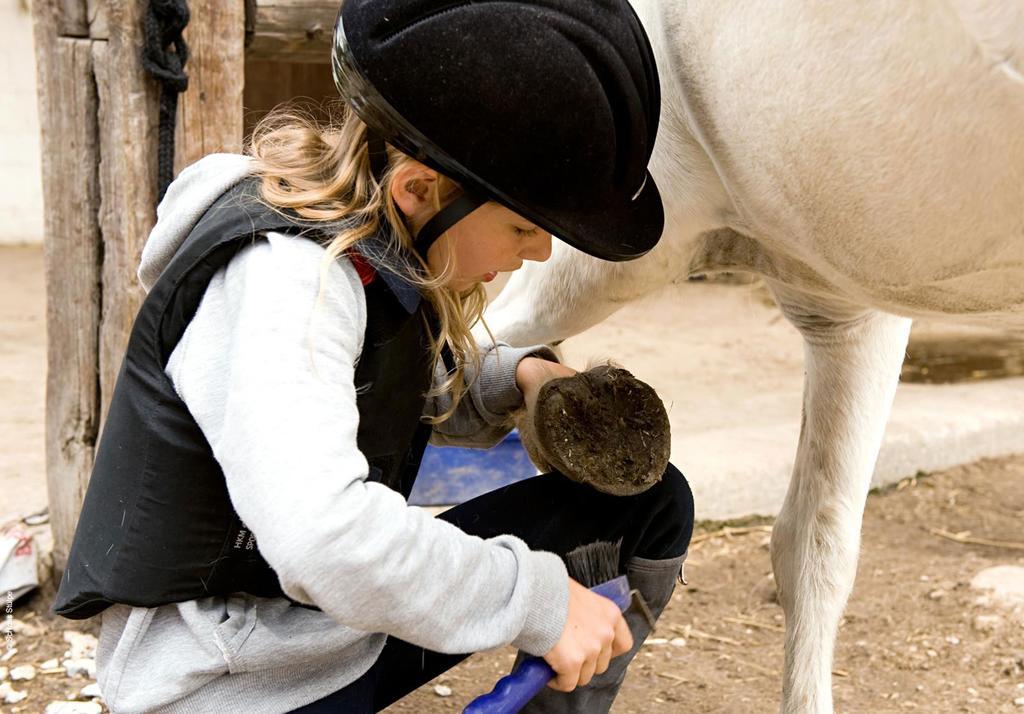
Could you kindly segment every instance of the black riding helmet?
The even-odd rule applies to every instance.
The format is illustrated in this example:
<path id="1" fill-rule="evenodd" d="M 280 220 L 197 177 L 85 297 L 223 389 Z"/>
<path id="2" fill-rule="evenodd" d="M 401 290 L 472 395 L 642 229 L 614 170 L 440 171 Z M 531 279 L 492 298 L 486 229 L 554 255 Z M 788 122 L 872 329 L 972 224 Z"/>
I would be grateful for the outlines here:
<path id="1" fill-rule="evenodd" d="M 422 257 L 437 237 L 488 199 L 497 201 L 580 250 L 604 260 L 621 261 L 641 257 L 657 244 L 665 222 L 660 194 L 647 169 L 659 122 L 660 90 L 654 57 L 646 34 L 627 0 L 344 0 L 336 23 L 332 55 L 335 84 L 370 130 L 370 158 L 379 179 L 386 161 L 383 140 L 458 182 L 466 192 L 426 224 L 415 240 Z"/>

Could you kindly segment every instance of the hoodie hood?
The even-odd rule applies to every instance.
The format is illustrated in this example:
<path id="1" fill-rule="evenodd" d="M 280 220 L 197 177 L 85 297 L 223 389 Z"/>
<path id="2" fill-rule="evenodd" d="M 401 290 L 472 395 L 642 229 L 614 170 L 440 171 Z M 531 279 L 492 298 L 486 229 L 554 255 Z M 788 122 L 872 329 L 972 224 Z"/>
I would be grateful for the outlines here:
<path id="1" fill-rule="evenodd" d="M 237 154 L 216 153 L 208 155 L 184 169 L 169 186 L 157 209 L 157 220 L 144 246 L 137 275 L 144 289 L 148 292 L 203 214 L 222 194 L 247 176 L 251 172 L 252 158 Z"/>

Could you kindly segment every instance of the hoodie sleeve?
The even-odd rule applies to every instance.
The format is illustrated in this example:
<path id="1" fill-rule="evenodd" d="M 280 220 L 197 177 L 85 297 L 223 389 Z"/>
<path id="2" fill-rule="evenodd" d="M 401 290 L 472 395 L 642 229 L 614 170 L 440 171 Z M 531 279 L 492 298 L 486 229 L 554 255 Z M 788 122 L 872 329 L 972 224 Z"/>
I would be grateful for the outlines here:
<path id="1" fill-rule="evenodd" d="M 324 249 L 308 241 L 270 234 L 269 239 L 247 247 L 213 278 L 197 312 L 168 364 L 168 373 L 207 438 L 223 470 L 232 504 L 256 537 L 261 552 L 279 576 L 285 593 L 300 601 L 316 605 L 340 623 L 365 631 L 386 632 L 428 649 L 449 653 L 473 652 L 509 643 L 531 654 L 544 655 L 559 639 L 567 616 L 568 585 L 566 569 L 558 554 L 531 550 L 521 539 L 507 534 L 483 540 L 406 503 L 399 493 L 367 479 L 368 465 L 356 442 L 358 419 L 353 368 L 359 354 L 366 321 L 365 297 L 354 267 L 343 259 L 331 264 L 319 302 L 319 269 Z"/>
<path id="2" fill-rule="evenodd" d="M 429 442 L 434 445 L 479 448 L 489 448 L 500 442 L 512 429 L 510 413 L 522 406 L 524 397 L 516 382 L 516 371 L 519 363 L 524 357 L 535 356 L 555 362 L 559 361 L 552 350 L 544 345 L 516 348 L 500 341 L 487 347 L 480 345 L 481 359 L 479 376 L 473 363 L 466 364 L 464 375 L 469 388 L 450 417 L 444 422 L 435 426 Z M 426 413 L 432 416 L 442 414 L 451 407 L 451 395 L 447 393 L 428 399 Z M 438 384 L 448 377 L 442 361 L 435 368 L 434 383 Z"/>

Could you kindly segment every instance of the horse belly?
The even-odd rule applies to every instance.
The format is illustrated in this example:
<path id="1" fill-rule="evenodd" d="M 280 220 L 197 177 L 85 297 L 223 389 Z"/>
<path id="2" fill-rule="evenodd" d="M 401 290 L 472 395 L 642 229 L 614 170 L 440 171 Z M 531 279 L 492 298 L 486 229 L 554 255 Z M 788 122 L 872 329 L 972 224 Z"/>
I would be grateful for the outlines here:
<path id="1" fill-rule="evenodd" d="M 732 227 L 763 242 L 768 251 L 796 257 L 850 298 L 903 314 L 1005 315 L 1014 323 L 1024 314 L 1024 95 L 1024 81 L 1014 77 L 1017 66 L 997 63 L 986 49 L 980 19 L 967 22 L 954 3 L 900 0 L 822 5 L 805 0 L 764 3 L 736 1 L 713 4 L 687 3 L 667 12 L 677 41 L 670 64 L 672 73 L 682 73 L 689 116 L 733 201 Z M 1024 56 L 1024 34 L 1007 33 L 1010 61 Z"/>

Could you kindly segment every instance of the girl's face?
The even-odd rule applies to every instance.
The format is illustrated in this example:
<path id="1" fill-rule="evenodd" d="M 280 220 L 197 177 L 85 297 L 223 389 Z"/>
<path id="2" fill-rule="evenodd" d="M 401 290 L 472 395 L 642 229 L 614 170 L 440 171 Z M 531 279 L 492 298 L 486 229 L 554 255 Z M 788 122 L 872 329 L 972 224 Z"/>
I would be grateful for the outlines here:
<path id="1" fill-rule="evenodd" d="M 458 222 L 428 249 L 427 263 L 432 273 L 441 274 L 450 259 L 455 262 L 455 271 L 449 286 L 458 291 L 467 289 L 478 283 L 493 280 L 497 273 L 519 270 L 525 260 L 545 261 L 550 257 L 552 236 L 534 223 L 496 202 L 488 202 Z M 399 207 L 407 217 L 410 229 L 415 234 L 436 213 L 432 201 L 426 200 L 431 194 L 426 188 L 430 181 L 437 182 L 437 173 L 417 162 L 412 162 L 412 166 L 404 168 L 398 172 L 392 185 L 392 194 Z"/>
<path id="2" fill-rule="evenodd" d="M 454 259 L 456 268 L 451 284 L 452 288 L 459 291 L 467 289 L 480 282 L 488 282 L 494 279 L 498 272 L 511 272 L 519 269 L 525 260 L 545 261 L 550 257 L 552 236 L 527 219 L 497 203 L 489 202 L 474 211 L 456 224 L 430 247 L 427 258 L 428 265 L 432 271 L 441 272 L 450 258 Z"/>

